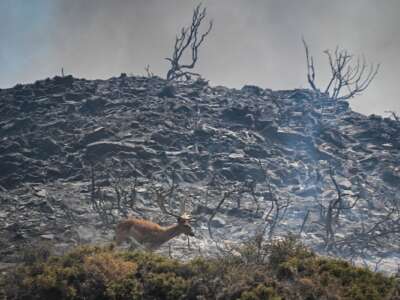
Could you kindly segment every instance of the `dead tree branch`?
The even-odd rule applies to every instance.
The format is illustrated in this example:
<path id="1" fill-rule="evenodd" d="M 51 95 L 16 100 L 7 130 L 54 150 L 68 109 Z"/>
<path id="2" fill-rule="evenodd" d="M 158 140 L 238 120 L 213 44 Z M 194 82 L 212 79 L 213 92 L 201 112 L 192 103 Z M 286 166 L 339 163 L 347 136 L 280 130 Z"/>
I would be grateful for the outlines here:
<path id="1" fill-rule="evenodd" d="M 121 215 L 125 217 L 129 215 L 129 211 L 134 211 L 136 208 L 137 190 L 142 183 L 139 180 L 135 165 L 128 161 L 121 161 L 117 159 L 109 159 L 102 163 L 92 164 L 89 167 L 89 173 L 90 183 L 89 187 L 90 193 L 90 200 L 92 208 L 98 215 L 104 224 L 111 224 Z"/>
<path id="2" fill-rule="evenodd" d="M 150 70 L 150 65 L 148 64 L 145 68 L 146 73 L 148 78 L 150 78 L 154 77 L 154 73 Z"/>
<path id="3" fill-rule="evenodd" d="M 325 233 L 325 247 L 329 252 L 335 244 L 335 234 L 339 221 L 340 214 L 345 210 L 349 210 L 355 207 L 359 200 L 359 195 L 357 195 L 355 200 L 349 205 L 345 205 L 344 200 L 345 196 L 350 196 L 342 191 L 340 187 L 335 178 L 333 167 L 329 164 L 329 176 L 334 187 L 336 191 L 336 197 L 330 200 L 327 205 L 322 204 L 322 202 L 319 203 L 321 210 L 321 216 L 323 219 L 323 224 L 319 224 L 324 227 Z"/>
<path id="4" fill-rule="evenodd" d="M 206 8 L 201 9 L 201 3 L 195 7 L 192 18 L 192 22 L 190 26 L 182 28 L 179 36 L 176 36 L 173 52 L 171 58 L 166 58 L 166 60 L 170 62 L 171 66 L 167 73 L 167 80 L 176 80 L 185 77 L 186 81 L 192 77 L 190 76 L 200 77 L 199 74 L 189 71 L 193 69 L 198 59 L 198 50 L 205 38 L 210 32 L 214 23 L 210 20 L 208 28 L 204 33 L 200 34 L 199 29 L 203 20 L 206 16 Z M 182 63 L 183 56 L 187 49 L 191 49 L 191 63 Z"/>
<path id="5" fill-rule="evenodd" d="M 315 73 L 313 57 L 309 55 L 309 49 L 303 37 L 302 41 L 305 48 L 305 49 L 307 64 L 307 78 L 309 83 L 313 90 L 318 90 L 315 85 Z"/>
<path id="6" fill-rule="evenodd" d="M 396 112 L 392 111 L 386 111 L 384 112 L 390 114 L 393 119 L 398 122 L 400 122 L 400 117 Z"/>
<path id="7" fill-rule="evenodd" d="M 264 211 L 263 215 L 263 219 L 265 223 L 261 232 L 264 237 L 268 228 L 268 239 L 270 240 L 273 236 L 276 229 L 285 216 L 288 209 L 292 202 L 290 198 L 282 199 L 276 190 L 274 190 L 268 177 L 268 173 L 261 160 L 256 160 L 260 168 L 264 173 L 265 182 L 266 190 L 263 194 L 264 201 L 266 202 L 267 206 Z"/>
<path id="8" fill-rule="evenodd" d="M 333 53 L 329 50 L 323 51 L 327 55 L 331 76 L 326 87 L 322 91 L 334 100 L 348 100 L 365 91 L 377 75 L 380 65 L 367 62 L 364 56 L 355 56 L 349 53 L 347 50 L 337 47 Z M 302 39 L 305 50 L 307 65 L 307 76 L 308 82 L 313 90 L 318 91 L 315 79 L 315 67 L 313 57 L 310 55 L 308 46 L 305 40 Z"/>
<path id="9" fill-rule="evenodd" d="M 213 236 L 211 228 L 211 223 L 216 214 L 220 211 L 219 210 L 225 201 L 226 200 L 230 198 L 233 194 L 238 192 L 236 187 L 234 185 L 234 187 L 227 191 L 223 192 L 222 196 L 220 200 L 212 213 L 207 223 L 209 234 L 212 240 L 213 238 Z"/>
<path id="10" fill-rule="evenodd" d="M 348 256 L 352 257 L 364 257 L 366 252 L 381 252 L 382 246 L 388 243 L 391 244 L 394 240 L 398 240 L 400 233 L 400 216 L 398 211 L 394 208 L 392 208 L 383 216 L 378 220 L 374 221 L 368 228 L 363 222 L 361 228 L 357 228 L 353 233 L 341 239 L 336 241 L 336 247 L 343 253 L 348 253 Z"/>

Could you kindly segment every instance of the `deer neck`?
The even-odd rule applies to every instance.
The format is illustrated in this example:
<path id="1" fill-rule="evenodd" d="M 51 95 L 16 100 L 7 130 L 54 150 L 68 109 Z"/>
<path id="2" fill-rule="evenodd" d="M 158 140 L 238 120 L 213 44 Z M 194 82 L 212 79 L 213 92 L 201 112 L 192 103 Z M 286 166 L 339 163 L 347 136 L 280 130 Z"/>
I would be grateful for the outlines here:
<path id="1" fill-rule="evenodd" d="M 179 225 L 177 224 L 169 226 L 168 226 L 164 228 L 162 236 L 160 239 L 161 239 L 162 243 L 164 243 L 177 236 L 182 233 L 179 230 Z"/>

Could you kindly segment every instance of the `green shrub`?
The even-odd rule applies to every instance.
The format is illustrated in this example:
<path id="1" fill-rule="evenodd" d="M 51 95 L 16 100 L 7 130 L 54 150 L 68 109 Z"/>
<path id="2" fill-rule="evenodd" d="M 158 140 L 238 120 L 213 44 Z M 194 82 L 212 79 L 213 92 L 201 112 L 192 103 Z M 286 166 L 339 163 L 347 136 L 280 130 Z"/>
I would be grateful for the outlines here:
<path id="1" fill-rule="evenodd" d="M 281 264 L 287 261 L 292 258 L 303 260 L 309 258 L 316 256 L 312 252 L 303 245 L 293 236 L 290 235 L 284 239 L 273 242 L 269 245 L 270 251 L 269 259 L 270 265 L 274 268 L 278 267 Z"/>
<path id="2" fill-rule="evenodd" d="M 151 273 L 146 275 L 145 280 L 145 284 L 146 294 L 152 299 L 168 300 L 181 299 L 185 298 L 186 294 L 188 290 L 189 282 L 183 278 L 178 276 L 173 273 Z"/>
<path id="3" fill-rule="evenodd" d="M 283 299 L 281 297 L 277 295 L 276 291 L 272 287 L 268 287 L 262 284 L 259 284 L 254 288 L 248 291 L 243 292 L 240 298 L 240 300 L 279 300 Z"/>
<path id="4" fill-rule="evenodd" d="M 367 299 L 372 300 L 377 299 L 384 299 L 382 295 L 388 295 L 392 293 L 396 287 L 399 288 L 398 282 L 393 278 L 389 278 L 380 273 L 375 273 L 367 269 L 353 266 L 347 262 L 333 259 L 320 259 L 318 262 L 318 268 L 315 272 L 315 277 L 321 278 L 321 283 L 325 285 L 331 285 L 333 284 L 341 287 L 342 296 L 352 299 L 358 300 Z"/>
<path id="5" fill-rule="evenodd" d="M 111 248 L 89 247 L 80 247 L 69 253 L 58 257 L 48 257 L 48 255 L 30 255 L 26 263 L 0 280 L 0 295 L 6 299 L 54 299 L 58 300 L 69 299 L 131 299 L 255 299 L 304 299 L 308 300 L 327 299 L 371 300 L 378 299 L 394 300 L 400 297 L 400 286 L 398 279 L 392 278 L 361 268 L 356 268 L 346 262 L 316 256 L 291 237 L 284 240 L 270 243 L 247 244 L 233 254 L 220 258 L 208 259 L 200 258 L 184 263 L 147 252 L 118 252 Z"/>

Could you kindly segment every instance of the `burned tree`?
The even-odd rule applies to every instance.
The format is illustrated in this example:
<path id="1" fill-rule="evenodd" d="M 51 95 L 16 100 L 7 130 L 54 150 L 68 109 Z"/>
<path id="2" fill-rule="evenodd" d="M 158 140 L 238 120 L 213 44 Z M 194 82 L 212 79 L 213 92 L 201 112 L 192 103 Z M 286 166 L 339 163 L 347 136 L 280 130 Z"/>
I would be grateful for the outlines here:
<path id="1" fill-rule="evenodd" d="M 340 187 L 335 178 L 335 173 L 331 164 L 329 164 L 329 176 L 336 191 L 337 196 L 329 201 L 328 205 L 325 206 L 320 203 L 319 204 L 321 208 L 321 214 L 324 220 L 325 238 L 325 246 L 328 251 L 332 248 L 335 242 L 335 232 L 336 228 L 339 224 L 339 218 L 343 211 L 353 209 L 357 204 L 361 197 L 358 194 L 352 203 L 346 204 L 345 197 L 352 195 L 348 194 L 342 191 Z"/>
<path id="2" fill-rule="evenodd" d="M 392 111 L 385 111 L 385 113 L 389 114 L 391 118 L 394 118 L 392 119 L 398 122 L 400 122 L 400 117 L 396 112 Z"/>
<path id="3" fill-rule="evenodd" d="M 135 165 L 129 161 L 112 158 L 99 163 L 89 165 L 88 174 L 90 181 L 88 188 L 90 192 L 90 203 L 93 209 L 99 216 L 103 224 L 107 225 L 114 224 L 119 216 L 127 216 L 136 209 L 137 192 L 138 188 L 144 184 L 139 178 L 137 170 Z"/>
<path id="4" fill-rule="evenodd" d="M 195 66 L 198 59 L 198 50 L 205 38 L 210 32 L 214 23 L 210 20 L 208 28 L 204 33 L 200 34 L 199 29 L 203 20 L 206 16 L 206 8 L 201 9 L 201 3 L 199 5 L 195 7 L 192 18 L 192 22 L 190 26 L 182 28 L 179 36 L 176 36 L 172 57 L 165 59 L 170 62 L 171 66 L 167 73 L 167 80 L 174 80 L 184 78 L 187 80 L 191 78 L 191 76 L 200 77 L 200 75 L 191 71 Z M 191 52 L 191 62 L 186 64 L 182 62 L 183 56 L 187 51 L 188 48 Z"/>
<path id="5" fill-rule="evenodd" d="M 264 224 L 260 234 L 264 237 L 266 233 L 269 241 L 272 239 L 274 234 L 280 223 L 286 215 L 287 210 L 292 203 L 291 199 L 288 197 L 281 197 L 276 189 L 273 188 L 266 168 L 260 160 L 258 160 L 258 164 L 260 168 L 264 174 L 264 192 L 262 192 L 262 196 L 264 200 L 267 205 L 263 213 L 263 217 Z"/>
<path id="6" fill-rule="evenodd" d="M 380 65 L 367 62 L 364 56 L 361 57 L 350 54 L 347 50 L 337 47 L 333 53 L 329 50 L 325 50 L 324 52 L 327 56 L 331 75 L 327 85 L 323 90 L 324 93 L 330 95 L 328 96 L 335 100 L 347 100 L 361 93 L 368 88 L 368 87 L 377 75 Z M 305 50 L 307 65 L 307 80 L 313 90 L 318 91 L 315 79 L 315 69 L 313 57 L 310 55 L 307 43 L 302 39 Z"/>

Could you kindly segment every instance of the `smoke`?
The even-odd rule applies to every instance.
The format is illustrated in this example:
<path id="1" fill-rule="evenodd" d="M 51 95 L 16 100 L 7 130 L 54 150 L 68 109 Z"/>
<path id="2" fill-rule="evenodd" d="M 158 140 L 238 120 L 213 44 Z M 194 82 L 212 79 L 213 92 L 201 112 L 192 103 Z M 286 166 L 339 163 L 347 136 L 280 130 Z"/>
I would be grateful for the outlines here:
<path id="1" fill-rule="evenodd" d="M 223 0 L 215 1 L 207 0 L 202 3 L 208 10 L 208 16 L 214 20 L 214 28 L 200 50 L 197 70 L 214 85 L 224 85 L 238 88 L 245 84 L 254 84 L 262 87 L 276 89 L 306 88 L 305 59 L 301 41 L 302 35 L 306 39 L 316 62 L 317 80 L 323 87 L 329 75 L 325 56 L 322 52 L 326 49 L 334 49 L 337 44 L 356 54 L 364 54 L 369 61 L 382 63 L 380 72 L 370 88 L 351 102 L 354 109 L 362 112 L 383 114 L 386 109 L 400 112 L 400 103 L 396 94 L 397 73 L 400 68 L 399 52 L 400 48 L 399 20 L 397 14 L 400 8 L 400 2 L 395 0 L 379 1 L 372 0 L 334 1 L 305 0 L 299 1 L 283 0 L 279 1 L 267 0 Z M 148 63 L 153 73 L 164 76 L 169 64 L 163 59 L 171 54 L 175 35 L 179 29 L 190 22 L 193 7 L 200 1 L 174 0 L 39 0 L 35 1 L 3 0 L 0 5 L 0 87 L 6 87 L 60 74 L 61 68 L 76 77 L 95 78 L 107 78 L 123 72 L 139 75 L 145 74 L 144 68 Z"/>

